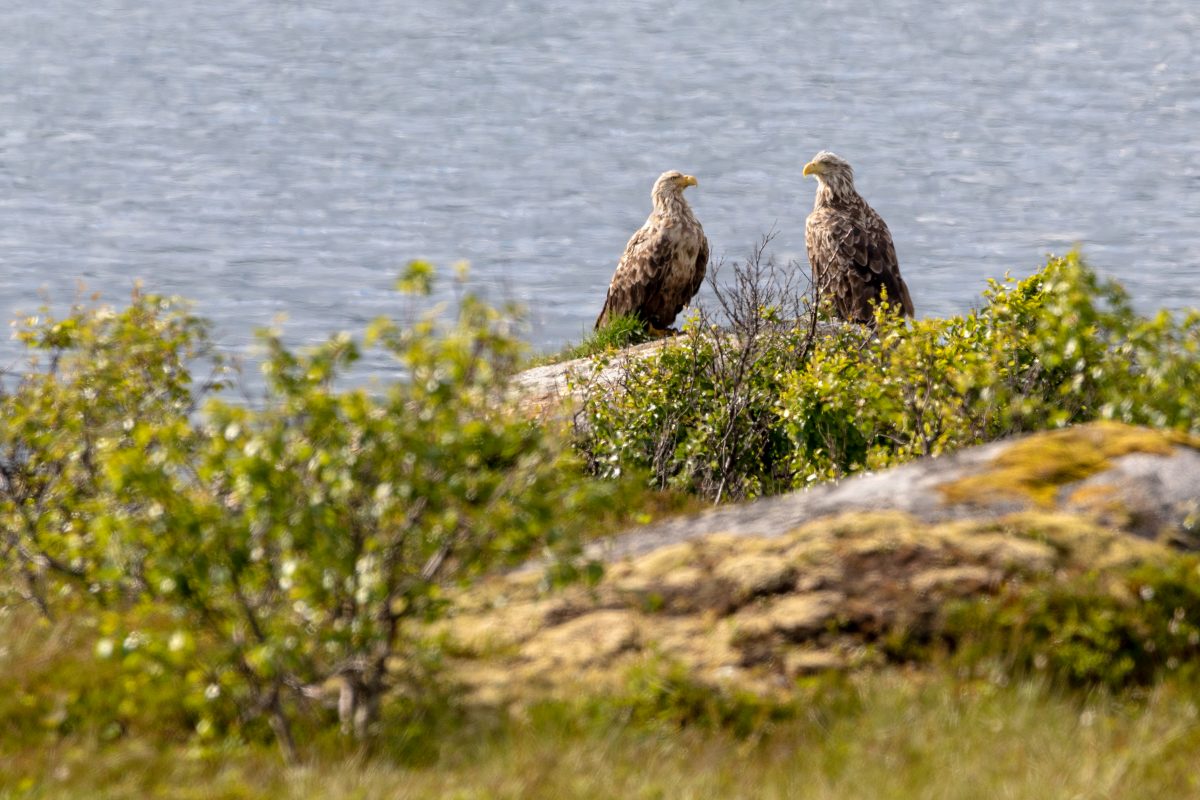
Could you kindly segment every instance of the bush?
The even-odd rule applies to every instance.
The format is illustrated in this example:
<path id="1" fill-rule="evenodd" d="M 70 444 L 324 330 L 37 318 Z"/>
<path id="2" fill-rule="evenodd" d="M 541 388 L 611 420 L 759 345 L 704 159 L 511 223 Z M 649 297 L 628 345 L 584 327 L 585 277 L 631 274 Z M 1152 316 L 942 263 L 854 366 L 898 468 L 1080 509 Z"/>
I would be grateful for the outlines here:
<path id="1" fill-rule="evenodd" d="M 16 336 L 32 351 L 25 371 L 0 387 L 0 551 L 8 581 L 0 590 L 50 612 L 50 582 L 61 603 L 68 597 L 100 591 L 139 578 L 110 557 L 110 531 L 103 518 L 115 510 L 108 486 L 107 463 L 129 457 L 152 462 L 163 457 L 160 438 L 165 430 L 177 439 L 203 395 L 220 385 L 222 366 L 208 339 L 206 323 L 191 314 L 180 300 L 135 292 L 129 306 L 122 311 L 78 305 L 60 320 L 44 309 L 41 316 L 23 320 Z M 191 372 L 196 365 L 211 371 L 207 380 L 197 383 Z"/>
<path id="2" fill-rule="evenodd" d="M 695 309 L 677 343 L 669 344 L 648 358 L 623 360 L 616 382 L 585 380 L 583 409 L 577 420 L 580 444 L 594 472 L 607 477 L 647 470 L 656 489 L 680 488 L 722 501 L 784 491 L 794 485 L 788 438 L 775 405 L 786 378 L 808 359 L 817 336 L 817 314 L 797 284 L 800 273 L 792 264 L 782 268 L 764 255 L 770 236 L 762 240 L 747 261 L 733 264 L 733 284 L 726 288 L 719 280 L 724 264 L 717 264 L 707 276 L 720 310 Z M 596 359 L 596 375 L 608 362 L 607 356 Z"/>
<path id="3" fill-rule="evenodd" d="M 334 700 L 344 730 L 362 737 L 377 720 L 383 692 L 408 678 L 419 681 L 438 654 L 421 641 L 420 624 L 445 612 L 449 588 L 496 565 L 516 563 L 536 549 L 569 554 L 579 529 L 615 487 L 582 480 L 582 465 L 563 437 L 520 416 L 507 401 L 506 379 L 523 355 L 507 314 L 466 296 L 449 322 L 436 311 L 406 326 L 384 319 L 372 325 L 366 340 L 393 353 L 408 379 L 376 391 L 336 388 L 336 378 L 359 357 L 360 344 L 343 334 L 303 354 L 290 351 L 275 333 L 265 333 L 267 392 L 258 408 L 212 399 L 196 411 L 203 388 L 191 381 L 190 359 L 208 352 L 202 325 L 170 301 L 140 295 L 126 312 L 78 308 L 64 321 L 50 320 L 28 327 L 25 341 L 52 354 L 48 368 L 28 373 L 4 399 L 9 412 L 0 423 L 5 457 L 3 512 L 8 531 L 4 581 L 49 611 L 69 597 L 73 614 L 94 617 L 100 657 L 119 660 L 131 678 L 119 686 L 146 702 L 158 676 L 175 675 L 202 734 L 238 733 L 253 736 L 260 721 L 268 721 L 289 759 L 297 757 L 293 722 L 324 719 L 323 700 Z M 427 265 L 414 264 L 401 283 L 427 292 L 431 275 Z"/>
<path id="4" fill-rule="evenodd" d="M 554 729 L 557 736 L 576 734 L 589 728 L 603 730 L 614 726 L 678 731 L 683 729 L 722 730 L 742 739 L 761 736 L 772 726 L 797 717 L 805 704 L 800 698 L 768 697 L 745 691 L 697 682 L 683 665 L 655 657 L 630 668 L 621 684 L 610 689 L 569 699 L 540 700 L 523 711 L 539 727 Z M 841 680 L 840 675 L 814 681 L 818 686 L 805 687 L 804 696 L 831 691 Z"/>
<path id="5" fill-rule="evenodd" d="M 755 294 L 756 285 L 779 286 L 771 265 L 761 266 L 761 252 L 736 270 L 742 279 L 720 299 L 732 330 L 720 334 L 709 314 L 694 315 L 679 340 L 649 358 L 625 362 L 615 383 L 590 386 L 579 422 L 580 444 L 597 474 L 614 476 L 632 468 L 649 469 L 654 485 L 684 488 L 715 500 L 770 494 L 1018 433 L 1105 418 L 1196 432 L 1200 427 L 1200 312 L 1137 317 L 1118 284 L 1100 280 L 1075 253 L 1052 259 L 1039 273 L 1020 281 L 992 282 L 978 311 L 945 319 L 902 320 L 880 309 L 873 327 L 819 323 L 815 307 L 788 290 Z"/>
<path id="6" fill-rule="evenodd" d="M 377 321 L 362 342 L 342 334 L 311 350 L 295 353 L 274 333 L 264 333 L 266 392 L 257 406 L 239 406 L 210 395 L 227 376 L 201 321 L 177 300 L 137 293 L 125 310 L 84 306 L 25 322 L 19 334 L 32 353 L 28 368 L 0 388 L 0 602 L 72 621 L 71 640 L 104 661 L 105 703 L 73 683 L 59 696 L 26 691 L 0 710 L 7 721 L 27 702 L 56 729 L 116 731 L 155 717 L 207 737 L 277 737 L 289 759 L 297 756 L 295 726 L 313 730 L 335 722 L 359 737 L 373 730 L 388 689 L 408 687 L 410 704 L 442 655 L 421 633 L 424 623 L 447 612 L 453 589 L 484 571 L 542 552 L 572 555 L 591 520 L 636 512 L 641 501 L 623 482 L 586 480 L 586 472 L 633 476 L 719 500 L 766 494 L 1015 432 L 1102 417 L 1194 430 L 1200 425 L 1200 315 L 1136 317 L 1118 286 L 1100 281 L 1074 256 L 1052 260 L 1038 276 L 991 286 L 982 310 L 960 317 L 909 323 L 881 314 L 872 328 L 826 324 L 796 284 L 798 273 L 763 258 L 764 242 L 747 263 L 734 265 L 733 287 L 714 286 L 720 309 L 694 315 L 681 338 L 645 360 L 627 362 L 615 386 L 594 384 L 582 414 L 581 456 L 558 430 L 525 420 L 513 408 L 505 380 L 524 357 L 511 328 L 511 314 L 465 296 L 453 315 L 435 313 L 406 324 Z M 1052 593 L 996 616 L 992 628 L 1016 633 L 1043 625 L 1026 650 L 1035 666 L 1041 653 L 1065 675 L 1111 683 L 1143 680 L 1151 660 L 1146 641 L 1183 663 L 1193 656 L 1194 574 L 1144 584 L 1185 612 L 1138 621 L 1124 605 L 1098 597 L 1078 607 Z M 644 707 L 740 728 L 759 711 L 739 701 L 715 706 L 675 679 L 644 684 Z M 407 379 L 378 389 L 339 388 L 337 380 L 367 346 L 384 348 L 400 362 Z M 427 294 L 433 275 L 427 264 L 413 264 L 400 283 Z M 81 671 L 69 659 L 38 674 L 57 677 Z M 1068 641 L 1060 656 L 1039 650 L 1043 641 Z M 1057 619 L 1080 619 L 1078 629 L 1054 628 Z"/>
<path id="7" fill-rule="evenodd" d="M 1170 673 L 1184 673 L 1186 678 L 1195 680 L 1200 652 L 1200 562 L 1194 557 L 1177 557 L 1166 564 L 1146 564 L 1118 576 L 1088 575 L 1068 582 L 1050 581 L 1029 587 L 1015 586 L 999 597 L 961 603 L 948 612 L 944 635 L 956 650 L 957 661 L 974 669 L 998 667 L 1003 674 L 1021 677 L 1040 673 L 1065 686 L 1118 690 L 1148 685 Z"/>

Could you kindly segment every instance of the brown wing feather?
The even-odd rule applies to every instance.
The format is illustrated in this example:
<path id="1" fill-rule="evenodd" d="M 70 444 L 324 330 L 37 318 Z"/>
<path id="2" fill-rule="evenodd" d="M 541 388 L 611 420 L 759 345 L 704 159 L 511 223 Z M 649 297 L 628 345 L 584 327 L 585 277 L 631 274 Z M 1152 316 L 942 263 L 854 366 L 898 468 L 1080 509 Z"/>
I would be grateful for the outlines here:
<path id="1" fill-rule="evenodd" d="M 699 290 L 705 277 L 710 254 L 708 238 L 700 230 L 700 246 L 695 263 L 695 268 L 687 292 L 687 296 L 684 301 L 685 305 Z"/>
<path id="2" fill-rule="evenodd" d="M 815 293 L 818 298 L 824 298 L 829 290 L 828 284 L 833 252 L 828 235 L 828 227 L 825 218 L 829 213 L 822 210 L 815 210 L 806 218 L 805 237 L 806 250 L 812 273 L 812 279 Z"/>
<path id="3" fill-rule="evenodd" d="M 878 301 L 883 290 L 887 291 L 888 301 L 905 316 L 913 316 L 914 308 L 907 287 L 900 275 L 898 262 L 889 230 L 880 216 L 864 204 L 858 209 L 820 209 L 809 216 L 806 226 L 806 242 L 815 282 L 820 292 L 830 295 L 839 318 L 864 324 L 873 320 L 872 304 Z"/>
<path id="4" fill-rule="evenodd" d="M 663 259 L 657 290 L 647 296 L 646 301 L 640 310 L 640 316 L 656 329 L 667 329 L 672 325 L 681 310 L 692 298 L 702 283 L 707 264 L 706 239 L 698 223 L 685 221 L 675 221 L 664 228 L 665 243 L 660 253 Z"/>
<path id="5" fill-rule="evenodd" d="M 595 323 L 595 329 L 601 328 L 612 319 L 624 315 L 643 315 L 646 303 L 660 291 L 662 278 L 668 267 L 672 250 L 670 243 L 660 230 L 647 224 L 640 229 L 631 237 L 614 273 L 603 308 Z M 654 320 L 645 320 L 653 324 Z"/>
<path id="6" fill-rule="evenodd" d="M 914 309 L 907 287 L 900 274 L 898 261 L 890 231 L 882 218 L 871 208 L 864 204 L 864 214 L 865 224 L 863 230 L 865 265 L 867 270 L 863 272 L 867 279 L 870 295 L 868 302 L 879 298 L 883 290 L 886 290 L 888 301 L 893 309 L 897 308 L 903 316 L 913 316 Z"/>

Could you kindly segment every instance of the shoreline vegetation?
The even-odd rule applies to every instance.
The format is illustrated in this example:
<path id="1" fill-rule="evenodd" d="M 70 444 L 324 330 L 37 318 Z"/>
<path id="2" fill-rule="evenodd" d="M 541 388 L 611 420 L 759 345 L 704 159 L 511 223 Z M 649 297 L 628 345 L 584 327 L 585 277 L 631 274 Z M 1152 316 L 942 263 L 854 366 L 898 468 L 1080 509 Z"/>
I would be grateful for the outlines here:
<path id="1" fill-rule="evenodd" d="M 766 239 L 747 259 L 713 271 L 714 307 L 695 309 L 676 336 L 627 358 L 643 334 L 627 319 L 548 360 L 584 359 L 564 380 L 563 413 L 531 415 L 512 377 L 532 364 L 516 334 L 514 313 L 465 295 L 453 314 L 373 323 L 360 339 L 342 333 L 301 352 L 264 331 L 266 396 L 260 408 L 235 405 L 220 394 L 235 378 L 208 339 L 208 326 L 180 301 L 137 292 L 127 307 L 83 306 L 18 326 L 31 368 L 3 378 L 0 406 L 0 799 L 67 797 L 951 797 L 1186 796 L 1200 792 L 1193 756 L 1200 739 L 1200 507 L 1158 518 L 1087 482 L 1127 457 L 1196 450 L 1200 426 L 1200 312 L 1139 316 L 1118 284 L 1100 279 L 1075 252 L 1052 260 L 1030 278 L 992 282 L 975 311 L 949 318 L 906 321 L 880 311 L 873 326 L 830 324 L 799 272 L 765 258 Z M 998 505 L 994 523 L 945 524 L 885 515 L 814 519 L 770 544 L 705 536 L 608 564 L 587 544 L 647 524 L 874 473 L 1022 435 L 984 480 L 966 472 L 950 483 L 953 502 Z M 410 379 L 373 391 L 337 388 L 337 378 L 370 346 L 391 352 Z M 431 265 L 414 261 L 397 286 L 427 296 L 435 278 Z M 533 664 L 581 680 L 563 692 L 539 690 Z M 671 653 L 685 628 L 707 643 L 692 663 Z M 1085 511 L 1060 511 L 1063 489 L 1089 492 Z M 546 570 L 508 572 L 536 557 Z"/>

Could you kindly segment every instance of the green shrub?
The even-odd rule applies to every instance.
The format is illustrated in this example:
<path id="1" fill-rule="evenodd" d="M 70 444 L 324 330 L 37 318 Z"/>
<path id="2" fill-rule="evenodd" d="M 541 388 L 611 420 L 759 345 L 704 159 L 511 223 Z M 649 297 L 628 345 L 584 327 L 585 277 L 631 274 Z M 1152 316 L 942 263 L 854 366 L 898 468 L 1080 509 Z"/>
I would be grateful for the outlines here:
<path id="1" fill-rule="evenodd" d="M 360 736 L 409 707 L 442 656 L 421 627 L 447 610 L 452 589 L 486 570 L 540 553 L 572 554 L 592 520 L 645 507 L 626 481 L 589 481 L 585 472 L 629 476 L 719 499 L 765 494 L 1018 431 L 1102 417 L 1196 430 L 1200 316 L 1137 318 L 1117 286 L 1101 282 L 1075 256 L 1054 260 L 1032 279 L 993 285 L 981 310 L 961 317 L 907 323 L 881 315 L 873 328 L 825 324 L 760 251 L 717 296 L 729 333 L 713 333 L 714 317 L 695 315 L 680 338 L 652 357 L 627 363 L 616 385 L 593 385 L 582 415 L 582 457 L 554 427 L 536 425 L 513 410 L 505 379 L 524 359 L 507 312 L 465 296 L 453 316 L 432 314 L 408 324 L 376 322 L 362 343 L 343 334 L 301 353 L 265 332 L 266 395 L 252 408 L 205 396 L 226 377 L 203 323 L 178 301 L 137 293 L 125 310 L 83 306 L 27 322 L 19 333 L 32 355 L 28 368 L 0 389 L 0 604 L 75 623 L 71 638 L 89 657 L 61 653 L 37 672 L 65 689 L 43 695 L 17 680 L 0 716 L 13 729 L 114 733 L 155 718 L 180 736 L 193 730 L 205 739 L 275 737 L 294 759 L 297 725 L 309 733 L 337 725 Z M 1195 575 L 1180 573 L 1130 585 L 1133 598 L 1147 588 L 1173 609 L 1138 621 L 1126 601 L 1045 593 L 997 610 L 992 629 L 1033 636 L 1014 666 L 1045 663 L 1070 681 L 1118 684 L 1147 680 L 1159 659 L 1194 660 Z M 762 708 L 742 698 L 713 698 L 678 676 L 658 676 L 631 688 L 630 705 L 653 717 L 742 729 L 758 724 Z M 364 346 L 382 347 L 398 360 L 407 379 L 373 390 L 337 386 Z M 434 274 L 427 264 L 413 264 L 400 283 L 407 289 L 427 293 Z M 105 681 L 103 696 L 82 690 L 88 679 Z M 100 658 L 93 674 L 79 664 Z"/>
<path id="2" fill-rule="evenodd" d="M 344 731 L 364 736 L 378 720 L 383 693 L 400 681 L 422 681 L 438 654 L 422 641 L 421 624 L 444 613 L 449 588 L 497 565 L 512 564 L 537 551 L 571 554 L 580 529 L 620 486 L 584 481 L 580 460 L 560 433 L 524 418 L 507 401 L 507 378 L 522 359 L 522 346 L 512 333 L 511 315 L 466 296 L 449 322 L 439 310 L 405 326 L 385 319 L 372 325 L 366 340 L 391 352 L 408 378 L 377 390 L 337 388 L 335 379 L 359 357 L 360 344 L 344 334 L 306 352 L 292 352 L 275 333 L 264 333 L 266 394 L 257 408 L 212 399 L 196 411 L 203 388 L 192 382 L 188 367 L 206 344 L 202 325 L 169 301 L 139 296 L 128 310 L 78 309 L 65 321 L 49 320 L 28 328 L 26 341 L 53 354 L 49 367 L 28 374 L 3 400 L 9 412 L 1 423 L 6 457 L 6 559 L 0 583 L 38 601 L 47 612 L 70 599 L 70 613 L 95 620 L 100 658 L 119 663 L 126 677 L 108 690 L 129 693 L 131 702 L 153 702 L 162 676 L 170 676 L 200 734 L 253 736 L 268 722 L 289 758 L 297 756 L 293 724 L 323 724 L 335 704 Z M 426 292 L 433 275 L 427 265 L 415 263 L 401 283 Z"/>
<path id="3" fill-rule="evenodd" d="M 1200 312 L 1139 318 L 1118 284 L 1101 280 L 1074 254 L 1051 260 L 1039 273 L 1020 281 L 992 282 L 978 311 L 945 319 L 902 320 L 881 309 L 873 327 L 821 324 L 811 306 L 798 315 L 781 313 L 789 304 L 775 295 L 767 304 L 747 295 L 754 281 L 740 281 L 726 307 L 755 309 L 755 316 L 725 314 L 736 321 L 729 335 L 715 332 L 711 318 L 694 316 L 679 341 L 648 358 L 625 362 L 615 383 L 595 383 L 587 395 L 580 425 L 580 444 L 597 474 L 616 475 L 633 468 L 649 470 L 655 485 L 684 488 L 716 500 L 776 493 L 867 469 L 875 469 L 1016 433 L 1106 418 L 1196 432 L 1200 427 Z"/>
<path id="4" fill-rule="evenodd" d="M 1194 681 L 1200 660 L 1200 559 L 1180 556 L 1163 565 L 1142 565 L 1121 576 L 1090 575 L 1066 582 L 1052 580 L 1032 586 L 1016 586 L 998 597 L 963 602 L 948 610 L 944 634 L 956 651 L 955 660 L 974 669 L 999 667 L 1002 673 L 1019 677 L 1042 673 L 1058 683 L 1075 687 L 1118 689 L 1148 685 L 1174 672 Z"/>
<path id="5" fill-rule="evenodd" d="M 8 580 L 0 584 L 0 592 L 36 603 L 47 614 L 52 602 L 137 582 L 137 572 L 127 573 L 109 542 L 110 530 L 103 517 L 115 511 L 105 466 L 113 459 L 133 458 L 149 462 L 163 458 L 160 438 L 165 431 L 173 438 L 184 435 L 189 415 L 206 392 L 220 385 L 221 364 L 208 339 L 206 323 L 191 314 L 180 300 L 135 292 L 129 306 L 122 310 L 78 305 L 60 319 L 44 308 L 41 315 L 22 321 L 17 336 L 31 352 L 26 368 L 0 389 L 0 555 Z M 197 384 L 191 372 L 196 365 L 211 372 L 206 380 Z M 58 598 L 50 598 L 50 581 Z"/>
<path id="6" fill-rule="evenodd" d="M 746 262 L 733 264 L 733 284 L 723 287 L 718 279 L 723 264 L 715 265 L 708 278 L 720 311 L 719 317 L 699 307 L 686 322 L 681 337 L 645 359 L 624 359 L 617 381 L 584 380 L 584 408 L 577 421 L 581 447 L 595 472 L 605 477 L 647 471 L 654 487 L 689 490 L 714 499 L 733 499 L 780 492 L 793 486 L 789 439 L 775 405 L 786 378 L 808 359 L 817 335 L 817 314 L 794 285 L 798 270 L 780 267 L 763 256 L 770 237 L 762 241 Z M 596 373 L 608 363 L 607 356 L 596 359 Z M 727 323 L 728 330 L 721 330 L 717 320 Z"/>
<path id="7" fill-rule="evenodd" d="M 794 698 L 762 696 L 751 692 L 709 685 L 695 680 L 682 665 L 659 659 L 653 659 L 630 669 L 622 686 L 610 690 L 587 692 L 571 700 L 544 700 L 531 704 L 526 712 L 531 722 L 542 729 L 557 729 L 558 733 L 576 734 L 588 730 L 607 730 L 615 725 L 634 728 L 679 730 L 688 728 L 726 731 L 739 738 L 761 735 L 772 725 L 797 717 L 804 703 Z M 807 697 L 833 685 L 836 677 L 800 692 Z"/>

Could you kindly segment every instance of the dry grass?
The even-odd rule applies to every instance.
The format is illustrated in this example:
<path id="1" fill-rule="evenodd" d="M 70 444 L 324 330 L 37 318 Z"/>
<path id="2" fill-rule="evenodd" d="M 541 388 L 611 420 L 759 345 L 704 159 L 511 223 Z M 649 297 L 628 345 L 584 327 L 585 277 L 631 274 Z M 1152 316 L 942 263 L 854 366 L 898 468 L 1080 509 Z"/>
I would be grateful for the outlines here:
<path id="1" fill-rule="evenodd" d="M 311 798 L 346 800 L 362 798 L 778 798 L 1066 798 L 1193 797 L 1200 793 L 1193 757 L 1200 742 L 1196 691 L 1166 684 L 1142 699 L 1062 696 L 1030 683 L 1008 687 L 960 682 L 947 675 L 893 671 L 857 677 L 834 691 L 816 693 L 803 714 L 750 741 L 719 731 L 622 724 L 619 714 L 589 718 L 563 707 L 544 710 L 533 719 L 480 730 L 460 726 L 440 734 L 436 756 L 421 766 L 404 765 L 389 757 L 386 741 L 375 756 L 324 757 L 300 769 L 286 769 L 271 750 L 246 747 L 202 755 L 183 747 L 162 748 L 143 739 L 101 747 L 68 740 L 48 745 L 7 741 L 0 753 L 0 798 Z"/>

